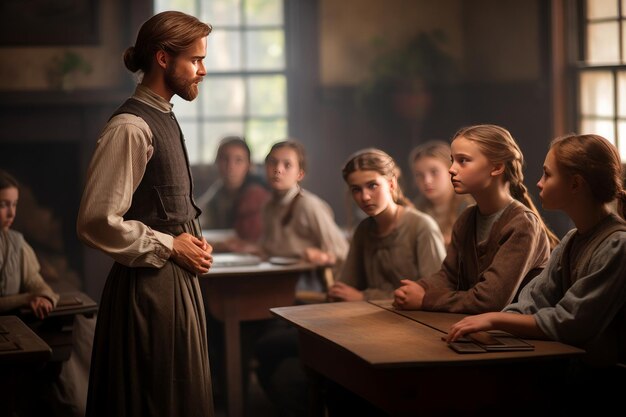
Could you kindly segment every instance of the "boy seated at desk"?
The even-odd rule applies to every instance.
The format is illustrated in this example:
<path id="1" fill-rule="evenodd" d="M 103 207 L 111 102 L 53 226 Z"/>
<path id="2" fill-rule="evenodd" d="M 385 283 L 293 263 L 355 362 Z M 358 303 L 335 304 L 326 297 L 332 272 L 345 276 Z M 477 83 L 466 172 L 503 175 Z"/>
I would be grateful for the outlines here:
<path id="1" fill-rule="evenodd" d="M 19 196 L 18 184 L 14 177 L 0 169 L 0 313 L 4 313 L 24 307 L 30 307 L 37 318 L 43 319 L 53 310 L 59 299 L 59 295 L 54 292 L 43 279 L 40 273 L 40 265 L 32 248 L 25 240 L 21 233 L 10 229 L 15 218 Z"/>

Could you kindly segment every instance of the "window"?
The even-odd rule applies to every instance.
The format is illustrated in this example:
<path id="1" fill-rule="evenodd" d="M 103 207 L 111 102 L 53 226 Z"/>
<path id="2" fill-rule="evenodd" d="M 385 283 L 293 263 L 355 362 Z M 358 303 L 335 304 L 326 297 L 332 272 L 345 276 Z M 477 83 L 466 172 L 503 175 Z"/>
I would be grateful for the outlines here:
<path id="1" fill-rule="evenodd" d="M 200 86 L 200 94 L 193 102 L 187 102 L 177 97 L 173 98 L 174 110 L 185 135 L 191 164 L 213 163 L 219 139 L 229 135 L 244 136 L 251 147 L 253 160 L 258 163 L 263 160 L 272 143 L 286 138 L 288 130 L 285 28 L 283 0 L 154 0 L 155 13 L 166 10 L 177 10 L 196 16 L 202 21 L 210 23 L 214 29 L 207 39 L 207 56 L 205 60 L 207 74 Z"/>
<path id="2" fill-rule="evenodd" d="M 580 29 L 579 55 L 582 59 L 577 67 L 577 81 L 578 95 L 577 110 L 578 132 L 583 133 L 595 133 L 606 137 L 618 147 L 622 159 L 626 161 L 626 0 L 587 0 L 581 2 L 580 19 Z"/>

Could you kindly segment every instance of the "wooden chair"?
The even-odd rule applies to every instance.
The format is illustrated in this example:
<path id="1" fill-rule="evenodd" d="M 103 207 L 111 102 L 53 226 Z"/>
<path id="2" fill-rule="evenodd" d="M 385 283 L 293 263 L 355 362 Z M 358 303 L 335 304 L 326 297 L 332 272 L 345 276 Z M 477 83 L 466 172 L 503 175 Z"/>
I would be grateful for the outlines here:
<path id="1" fill-rule="evenodd" d="M 322 284 L 324 291 L 321 292 L 317 291 L 304 290 L 300 290 L 296 292 L 296 304 L 312 304 L 323 303 L 327 301 L 327 292 L 330 287 L 334 284 L 334 276 L 333 271 L 331 266 L 323 266 L 321 273 Z"/>

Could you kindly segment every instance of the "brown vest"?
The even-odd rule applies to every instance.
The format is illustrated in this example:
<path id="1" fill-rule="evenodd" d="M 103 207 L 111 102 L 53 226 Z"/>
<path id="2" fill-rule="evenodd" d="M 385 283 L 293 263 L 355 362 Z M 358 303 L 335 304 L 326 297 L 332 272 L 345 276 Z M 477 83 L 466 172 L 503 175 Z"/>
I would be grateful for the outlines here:
<path id="1" fill-rule="evenodd" d="M 198 217 L 202 213 L 193 200 L 193 184 L 183 135 L 173 113 L 165 113 L 131 97 L 115 111 L 112 117 L 119 114 L 126 113 L 136 115 L 145 121 L 153 133 L 153 155 L 147 164 L 145 173 L 138 187 L 133 194 L 131 206 L 124 216 L 124 220 L 137 220 L 159 231 L 159 226 L 170 226 L 185 223 Z"/>

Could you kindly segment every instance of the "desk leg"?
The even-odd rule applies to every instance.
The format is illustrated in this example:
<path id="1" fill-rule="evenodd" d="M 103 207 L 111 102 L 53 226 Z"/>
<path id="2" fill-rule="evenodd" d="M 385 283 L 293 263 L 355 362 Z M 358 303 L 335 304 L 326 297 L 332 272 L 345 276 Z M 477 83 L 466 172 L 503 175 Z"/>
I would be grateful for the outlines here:
<path id="1" fill-rule="evenodd" d="M 233 318 L 229 314 L 224 322 L 225 330 L 225 340 L 227 396 L 228 417 L 242 417 L 243 413 L 242 383 L 241 376 L 241 357 L 240 334 L 240 320 Z"/>

